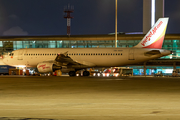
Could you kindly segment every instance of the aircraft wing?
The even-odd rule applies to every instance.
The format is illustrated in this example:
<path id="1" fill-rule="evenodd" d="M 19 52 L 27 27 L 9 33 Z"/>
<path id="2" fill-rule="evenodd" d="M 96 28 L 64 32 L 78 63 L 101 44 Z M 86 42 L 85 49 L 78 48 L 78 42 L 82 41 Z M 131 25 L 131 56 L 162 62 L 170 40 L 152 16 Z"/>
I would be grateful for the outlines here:
<path id="1" fill-rule="evenodd" d="M 70 65 L 79 65 L 81 64 L 75 61 L 70 57 L 64 54 L 58 54 L 56 58 L 55 57 L 55 61 L 63 64 Z"/>
<path id="2" fill-rule="evenodd" d="M 56 60 L 47 60 L 42 62 L 44 62 L 53 63 L 57 65 L 58 66 L 70 66 L 74 67 L 79 66 L 83 67 L 83 66 L 87 67 L 91 67 L 95 66 L 95 64 L 85 61 L 80 61 L 74 60 L 66 54 L 68 53 L 66 52 L 64 53 L 58 54 L 55 59 Z"/>

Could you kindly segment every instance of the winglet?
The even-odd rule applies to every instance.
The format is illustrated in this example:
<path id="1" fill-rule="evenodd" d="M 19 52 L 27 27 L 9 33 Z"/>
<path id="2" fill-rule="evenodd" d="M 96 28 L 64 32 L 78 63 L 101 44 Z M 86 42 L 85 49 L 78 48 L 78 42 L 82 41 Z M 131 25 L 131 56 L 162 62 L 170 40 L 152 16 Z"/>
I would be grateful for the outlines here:
<path id="1" fill-rule="evenodd" d="M 139 44 L 133 47 L 144 48 L 152 48 L 161 49 L 162 47 L 162 45 L 163 43 L 166 30 L 169 18 L 159 18 L 157 22 L 155 24 L 145 36 L 139 43 Z"/>

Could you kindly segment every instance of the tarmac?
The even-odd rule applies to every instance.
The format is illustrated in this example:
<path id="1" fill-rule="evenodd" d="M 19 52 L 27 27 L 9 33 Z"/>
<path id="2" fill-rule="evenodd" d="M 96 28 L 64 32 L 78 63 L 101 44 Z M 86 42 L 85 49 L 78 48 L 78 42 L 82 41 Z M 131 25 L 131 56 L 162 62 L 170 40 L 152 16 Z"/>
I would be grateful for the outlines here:
<path id="1" fill-rule="evenodd" d="M 164 77 L 70 77 L 64 76 L 58 77 L 48 76 L 50 77 L 38 76 L 32 76 L 28 77 L 24 76 L 0 76 L 0 120 L 180 120 L 180 78 Z"/>

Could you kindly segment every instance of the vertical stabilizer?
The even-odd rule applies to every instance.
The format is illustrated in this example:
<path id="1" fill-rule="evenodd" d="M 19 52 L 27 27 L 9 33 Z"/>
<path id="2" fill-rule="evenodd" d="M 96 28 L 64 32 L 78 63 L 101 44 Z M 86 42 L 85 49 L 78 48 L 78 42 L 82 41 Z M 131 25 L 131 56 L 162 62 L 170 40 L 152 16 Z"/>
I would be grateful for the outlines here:
<path id="1" fill-rule="evenodd" d="M 134 47 L 143 48 L 152 48 L 161 49 L 162 47 L 162 46 L 164 39 L 165 34 L 167 25 L 169 18 L 159 18 L 157 22 L 155 24 L 145 36 L 140 42 L 139 44 Z"/>

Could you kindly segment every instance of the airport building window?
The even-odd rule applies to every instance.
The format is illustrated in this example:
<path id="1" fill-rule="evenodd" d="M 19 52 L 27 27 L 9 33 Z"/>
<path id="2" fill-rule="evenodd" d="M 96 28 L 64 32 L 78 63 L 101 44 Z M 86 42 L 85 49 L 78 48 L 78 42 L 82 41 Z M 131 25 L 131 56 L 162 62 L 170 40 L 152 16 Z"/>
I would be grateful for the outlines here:
<path id="1" fill-rule="evenodd" d="M 101 48 L 114 47 L 114 40 L 57 40 L 52 40 L 54 39 L 47 41 L 49 40 L 43 41 L 45 40 L 38 40 L 34 39 L 34 40 L 28 38 L 24 38 L 24 40 L 12 41 L 0 41 L 0 50 L 3 52 L 11 52 L 11 51 L 23 48 L 97 48 L 97 47 Z M 173 39 L 169 40 L 165 40 L 163 44 L 163 49 L 165 49 L 173 51 L 173 56 L 170 56 L 172 55 L 162 57 L 161 59 L 180 59 L 178 56 L 180 56 L 180 40 L 176 39 Z M 141 40 L 118 40 L 117 42 L 118 47 L 132 47 L 138 44 Z M 95 53 L 91 53 L 91 55 L 113 55 L 113 53 Z M 89 55 L 89 53 L 81 53 L 78 55 Z M 122 53 L 118 53 L 117 55 L 122 55 Z M 24 54 L 30 56 L 31 54 L 27 53 L 29 54 Z M 56 55 L 54 54 L 47 54 L 50 55 Z M 39 53 L 38 55 L 40 55 Z"/>

